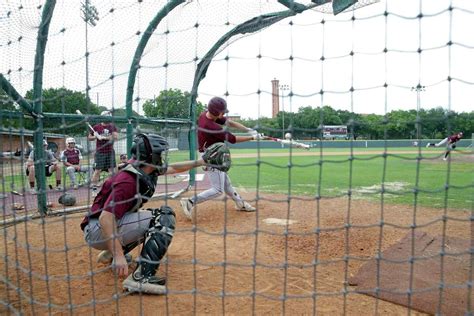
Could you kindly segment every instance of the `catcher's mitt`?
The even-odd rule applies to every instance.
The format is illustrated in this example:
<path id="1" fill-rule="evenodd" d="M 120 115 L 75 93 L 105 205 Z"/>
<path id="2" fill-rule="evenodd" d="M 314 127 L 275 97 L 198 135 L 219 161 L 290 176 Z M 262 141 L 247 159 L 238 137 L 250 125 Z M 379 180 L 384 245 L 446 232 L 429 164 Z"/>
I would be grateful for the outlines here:
<path id="1" fill-rule="evenodd" d="M 227 145 L 221 142 L 212 145 L 207 148 L 202 157 L 205 162 L 212 168 L 215 168 L 221 171 L 226 172 L 230 169 L 231 165 L 231 158 L 230 151 Z"/>
<path id="2" fill-rule="evenodd" d="M 65 206 L 72 206 L 76 204 L 76 197 L 73 195 L 69 193 L 64 193 L 66 194 L 63 194 L 59 197 L 58 202 L 59 203 Z"/>

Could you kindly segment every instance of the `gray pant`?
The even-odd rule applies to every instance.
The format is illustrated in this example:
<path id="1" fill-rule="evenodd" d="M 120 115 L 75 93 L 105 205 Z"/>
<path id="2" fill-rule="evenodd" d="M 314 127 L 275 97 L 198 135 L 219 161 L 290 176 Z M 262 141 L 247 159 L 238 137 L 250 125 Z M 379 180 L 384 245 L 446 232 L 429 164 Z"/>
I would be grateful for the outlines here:
<path id="1" fill-rule="evenodd" d="M 213 199 L 219 196 L 223 193 L 226 193 L 235 202 L 238 207 L 242 207 L 244 202 L 241 196 L 237 193 L 232 185 L 230 178 L 226 172 L 221 171 L 214 168 L 207 168 L 206 173 L 210 180 L 211 184 L 211 188 L 205 191 L 204 191 L 193 197 L 191 199 L 194 205 L 203 202 L 207 200 Z"/>
<path id="2" fill-rule="evenodd" d="M 72 184 L 73 186 L 78 184 L 76 180 L 76 172 L 87 173 L 87 182 L 89 182 L 92 174 L 93 173 L 93 169 L 92 166 L 81 165 L 79 171 L 76 171 L 75 166 L 69 166 L 66 168 L 66 172 L 69 176 Z"/>
<path id="3" fill-rule="evenodd" d="M 441 140 L 439 143 L 435 144 L 435 147 L 439 147 L 443 145 L 448 142 L 448 138 L 444 138 L 446 139 Z"/>
<path id="4" fill-rule="evenodd" d="M 145 235 L 149 228 L 152 217 L 152 212 L 145 210 L 141 210 L 137 212 L 127 213 L 117 222 L 118 228 L 116 233 L 123 247 L 141 240 L 145 238 Z M 100 224 L 98 218 L 94 218 L 89 221 L 88 225 L 84 229 L 84 237 L 86 242 L 92 247 L 99 250 L 107 250 L 107 237 L 102 235 L 102 229 Z"/>

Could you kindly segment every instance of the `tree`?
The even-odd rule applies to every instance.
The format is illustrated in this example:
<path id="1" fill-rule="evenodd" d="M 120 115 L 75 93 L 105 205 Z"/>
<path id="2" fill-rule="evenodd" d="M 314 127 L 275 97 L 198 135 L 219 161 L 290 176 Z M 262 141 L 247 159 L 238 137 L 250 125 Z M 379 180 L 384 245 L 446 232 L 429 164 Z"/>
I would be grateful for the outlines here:
<path id="1" fill-rule="evenodd" d="M 1 89 L 0 90 L 0 102 L 1 108 L 2 110 L 11 111 L 18 111 L 19 106 L 15 105 L 12 101 L 10 97 Z M 19 128 L 20 123 L 18 119 L 15 117 L 9 117 L 6 113 L 2 113 L 0 116 L 0 124 L 2 127 L 6 127 Z"/>
<path id="2" fill-rule="evenodd" d="M 49 88 L 42 91 L 42 113 L 49 113 L 76 114 L 76 110 L 80 110 L 83 114 L 99 115 L 100 111 L 96 104 L 87 101 L 86 95 L 82 92 L 74 91 L 64 88 Z M 85 128 L 83 124 L 76 124 L 73 121 L 64 119 L 63 123 L 61 116 L 51 118 L 45 118 L 43 128 L 44 126 L 45 131 L 55 133 L 62 133 L 70 135 L 83 135 L 85 132 Z M 26 98 L 33 106 L 33 91 L 31 90 L 26 93 Z M 33 129 L 34 125 L 33 120 L 25 120 L 25 128 Z"/>
<path id="3" fill-rule="evenodd" d="M 147 117 L 168 118 L 176 118 L 189 119 L 189 103 L 191 99 L 191 94 L 188 92 L 183 92 L 179 89 L 168 89 L 160 92 L 159 96 L 152 100 L 146 101 L 143 105 L 143 111 Z M 196 114 L 197 116 L 204 111 L 204 106 L 201 102 L 197 102 L 196 107 Z"/>

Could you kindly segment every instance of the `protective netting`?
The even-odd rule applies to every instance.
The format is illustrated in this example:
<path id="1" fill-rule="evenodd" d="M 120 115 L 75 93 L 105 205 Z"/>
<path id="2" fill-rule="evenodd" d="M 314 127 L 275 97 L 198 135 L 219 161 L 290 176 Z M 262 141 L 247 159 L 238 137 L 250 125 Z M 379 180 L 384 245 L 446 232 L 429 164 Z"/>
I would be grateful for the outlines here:
<path id="1" fill-rule="evenodd" d="M 0 2 L 0 62 L 1 188 L 2 214 L 0 246 L 0 311 L 7 314 L 82 313 L 93 314 L 224 314 L 409 313 L 414 310 L 440 314 L 472 313 L 472 267 L 473 157 L 472 150 L 474 81 L 472 56 L 474 45 L 470 31 L 474 26 L 474 6 L 466 1 L 298 1 L 116 1 L 16 1 Z M 214 95 L 226 98 L 231 118 L 274 138 L 266 140 L 250 141 L 232 145 L 232 184 L 248 205 L 234 203 L 226 185 L 225 194 L 193 207 L 193 222 L 187 220 L 178 197 L 191 198 L 216 185 L 216 180 L 200 169 L 160 177 L 151 201 L 143 207 L 171 206 L 176 211 L 177 225 L 173 240 L 157 274 L 168 278 L 160 296 L 128 293 L 108 260 L 97 261 L 98 249 L 87 244 L 79 226 L 94 200 L 90 173 L 77 173 L 75 184 L 59 156 L 73 137 L 86 166 L 95 166 L 97 142 L 87 137 L 90 125 L 109 120 L 117 127 L 118 137 L 114 143 L 114 156 L 119 165 L 122 156 L 130 156 L 131 139 L 138 133 L 161 134 L 169 143 L 168 163 L 200 159 L 196 151 L 197 117 Z M 39 176 L 28 178 L 26 165 L 33 147 L 42 145 L 43 137 L 58 160 L 58 168 L 50 175 L 43 169 L 48 160 L 45 155 L 32 160 Z M 456 147 L 439 141 L 461 130 L 465 134 Z M 76 197 L 75 206 L 57 204 L 58 198 L 66 192 Z M 110 174 L 101 173 L 98 184 L 103 184 Z M 140 246 L 131 252 L 135 260 L 140 256 Z M 257 212 L 235 211 L 254 206 Z M 103 115 L 107 109 L 114 113 L 109 119 Z M 128 238 L 120 232 L 111 239 Z"/>

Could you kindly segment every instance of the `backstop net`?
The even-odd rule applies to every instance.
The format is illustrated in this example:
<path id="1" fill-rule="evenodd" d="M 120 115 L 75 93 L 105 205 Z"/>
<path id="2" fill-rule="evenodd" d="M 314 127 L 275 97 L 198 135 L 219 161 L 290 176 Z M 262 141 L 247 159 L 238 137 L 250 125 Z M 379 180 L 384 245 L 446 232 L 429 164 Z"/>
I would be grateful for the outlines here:
<path id="1" fill-rule="evenodd" d="M 409 313 L 414 310 L 429 313 L 472 313 L 472 215 L 474 194 L 472 140 L 465 136 L 474 133 L 472 54 L 474 47 L 469 31 L 473 25 L 474 6 L 466 1 L 326 0 L 298 1 L 205 0 L 135 1 L 16 0 L 0 2 L 0 124 L 1 166 L 0 311 L 7 314 L 84 313 L 113 314 L 224 314 Z M 140 133 L 162 135 L 169 144 L 168 163 L 200 160 L 198 133 L 198 117 L 206 112 L 206 103 L 215 95 L 227 100 L 228 118 L 267 136 L 252 141 L 248 132 L 230 123 L 223 127 L 245 141 L 230 144 L 233 164 L 222 186 L 210 167 L 160 176 L 152 199 L 142 207 L 151 210 L 166 205 L 175 210 L 177 225 L 167 255 L 151 264 L 159 264 L 158 274 L 167 278 L 159 287 L 160 295 L 144 294 L 140 285 L 135 292 L 123 289 L 124 276 L 117 276 L 114 261 L 85 240 L 80 224 L 90 211 L 100 187 L 120 170 L 100 167 L 97 154 L 104 146 L 91 131 L 100 128 L 100 135 L 114 135 L 107 155 L 119 165 L 130 160 L 133 137 Z M 183 204 L 213 187 L 216 195 L 194 206 L 192 222 L 181 211 Z M 70 164 L 62 154 L 71 142 L 80 153 L 82 168 L 67 171 Z M 140 240 L 130 252 L 129 273 L 142 261 Z M 242 205 L 230 186 L 256 211 L 242 213 Z M 74 203 L 59 203 L 58 198 L 66 193 L 75 197 Z M 102 239 L 118 239 L 128 252 L 120 233 Z M 464 136 L 443 140 L 462 131 Z"/>

